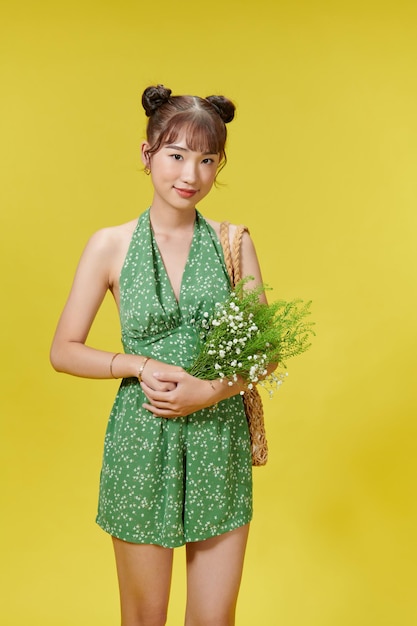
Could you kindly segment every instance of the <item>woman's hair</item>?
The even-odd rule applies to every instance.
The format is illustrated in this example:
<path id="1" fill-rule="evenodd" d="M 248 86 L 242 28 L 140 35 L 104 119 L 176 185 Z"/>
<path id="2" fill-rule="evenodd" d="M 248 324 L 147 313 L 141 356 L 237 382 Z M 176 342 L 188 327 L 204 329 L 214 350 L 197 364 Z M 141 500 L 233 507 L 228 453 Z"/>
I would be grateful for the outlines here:
<path id="1" fill-rule="evenodd" d="M 231 101 L 223 96 L 209 96 L 205 98 L 194 96 L 171 96 L 171 90 L 161 85 L 147 87 L 142 96 L 142 104 L 149 119 L 147 127 L 147 140 L 150 146 L 147 152 L 148 156 L 154 154 L 165 144 L 174 143 L 180 134 L 185 132 L 187 147 L 191 150 L 219 154 L 223 167 L 226 161 L 225 147 L 227 135 L 226 124 L 233 120 L 235 112 L 235 106 Z"/>

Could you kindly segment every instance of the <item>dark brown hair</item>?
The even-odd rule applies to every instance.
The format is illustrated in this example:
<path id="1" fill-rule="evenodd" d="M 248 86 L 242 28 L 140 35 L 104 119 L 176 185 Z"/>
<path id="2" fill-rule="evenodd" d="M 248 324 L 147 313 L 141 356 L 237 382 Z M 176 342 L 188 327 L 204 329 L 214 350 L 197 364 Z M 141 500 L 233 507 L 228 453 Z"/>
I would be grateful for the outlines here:
<path id="1" fill-rule="evenodd" d="M 142 96 L 142 104 L 149 119 L 147 127 L 147 140 L 150 146 L 147 152 L 148 156 L 154 154 L 165 144 L 174 143 L 181 133 L 185 131 L 187 146 L 190 150 L 219 154 L 222 168 L 226 162 L 225 146 L 227 135 L 226 124 L 234 119 L 235 107 L 231 101 L 223 96 L 210 96 L 203 98 L 196 96 L 171 96 L 172 91 L 161 85 L 147 87 Z"/>

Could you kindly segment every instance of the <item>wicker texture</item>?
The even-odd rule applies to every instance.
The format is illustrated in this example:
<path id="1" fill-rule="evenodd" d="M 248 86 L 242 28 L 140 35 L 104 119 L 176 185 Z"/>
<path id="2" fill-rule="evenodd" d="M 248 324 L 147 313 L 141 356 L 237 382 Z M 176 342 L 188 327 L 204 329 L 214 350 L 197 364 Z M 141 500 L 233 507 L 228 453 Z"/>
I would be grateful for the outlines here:
<path id="1" fill-rule="evenodd" d="M 246 391 L 243 396 L 243 400 L 250 433 L 252 457 L 252 465 L 259 466 L 265 465 L 268 459 L 268 447 L 266 438 L 262 400 L 256 386 Z M 233 287 L 238 283 L 241 278 L 241 244 L 244 231 L 249 232 L 246 226 L 241 225 L 237 227 L 231 246 L 230 247 L 229 226 L 229 222 L 222 222 L 220 226 L 220 237 L 227 269 Z"/>

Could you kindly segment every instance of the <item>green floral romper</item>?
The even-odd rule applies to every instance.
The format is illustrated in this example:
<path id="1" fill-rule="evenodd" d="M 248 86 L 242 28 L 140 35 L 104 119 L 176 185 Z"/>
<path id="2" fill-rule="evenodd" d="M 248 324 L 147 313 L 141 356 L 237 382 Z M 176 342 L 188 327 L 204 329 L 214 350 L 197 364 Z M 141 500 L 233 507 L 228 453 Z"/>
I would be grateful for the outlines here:
<path id="1" fill-rule="evenodd" d="M 175 547 L 221 534 L 246 524 L 252 518 L 252 470 L 248 429 L 241 396 L 237 395 L 216 405 L 181 418 L 171 419 L 155 417 L 141 406 L 146 400 L 136 377 L 122 380 L 110 417 L 105 438 L 97 522 L 105 531 L 116 537 L 129 542 Z M 213 229 L 197 210 L 192 243 L 182 280 L 179 303 L 175 297 L 152 232 L 149 208 L 138 220 L 120 276 L 120 313 L 123 345 L 126 353 L 135 353 L 184 367 L 192 363 L 199 348 L 199 335 L 202 319 L 212 312 L 216 302 L 226 299 L 230 291 L 230 283 L 225 266 L 221 245 Z"/>

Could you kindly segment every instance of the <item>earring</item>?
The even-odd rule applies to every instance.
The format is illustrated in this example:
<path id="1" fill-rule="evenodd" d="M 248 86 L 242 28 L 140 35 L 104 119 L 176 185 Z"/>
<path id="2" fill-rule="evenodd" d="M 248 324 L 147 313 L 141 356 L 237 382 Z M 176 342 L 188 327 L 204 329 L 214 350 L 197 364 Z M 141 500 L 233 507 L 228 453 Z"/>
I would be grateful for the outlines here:
<path id="1" fill-rule="evenodd" d="M 144 169 L 144 173 L 147 175 L 149 175 L 151 171 L 149 167 L 146 166 Z"/>

